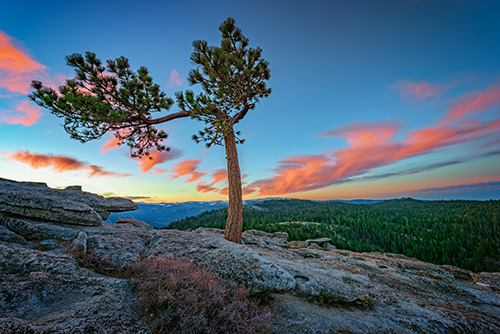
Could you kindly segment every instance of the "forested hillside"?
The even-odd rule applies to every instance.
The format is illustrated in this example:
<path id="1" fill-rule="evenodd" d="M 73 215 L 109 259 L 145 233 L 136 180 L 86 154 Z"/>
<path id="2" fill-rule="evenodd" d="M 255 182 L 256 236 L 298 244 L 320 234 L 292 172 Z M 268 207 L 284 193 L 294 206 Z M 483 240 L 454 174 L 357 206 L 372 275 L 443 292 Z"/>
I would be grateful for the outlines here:
<path id="1" fill-rule="evenodd" d="M 425 202 L 407 198 L 387 201 L 374 204 L 352 204 L 333 202 L 317 202 L 302 200 L 272 200 L 244 207 L 244 229 L 256 229 L 268 232 L 284 231 L 290 234 L 289 240 L 303 240 L 320 237 L 329 237 L 337 248 L 362 252 L 373 251 L 399 253 L 437 264 L 449 264 L 475 271 L 500 271 L 500 201 L 433 201 Z M 206 227 L 224 228 L 227 215 L 227 208 L 208 212 L 173 223 L 167 228 L 182 229 L 193 229 L 201 226 Z"/>

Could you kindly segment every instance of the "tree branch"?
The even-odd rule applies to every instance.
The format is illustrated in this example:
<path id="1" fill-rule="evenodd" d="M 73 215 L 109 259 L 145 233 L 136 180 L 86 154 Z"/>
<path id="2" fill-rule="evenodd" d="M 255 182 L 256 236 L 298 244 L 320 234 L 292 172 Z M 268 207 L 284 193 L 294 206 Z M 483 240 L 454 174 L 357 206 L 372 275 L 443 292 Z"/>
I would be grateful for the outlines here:
<path id="1" fill-rule="evenodd" d="M 150 125 L 163 123 L 171 120 L 179 118 L 187 117 L 191 114 L 187 111 L 182 111 L 172 114 L 160 118 L 154 119 L 143 119 L 144 122 Z"/>

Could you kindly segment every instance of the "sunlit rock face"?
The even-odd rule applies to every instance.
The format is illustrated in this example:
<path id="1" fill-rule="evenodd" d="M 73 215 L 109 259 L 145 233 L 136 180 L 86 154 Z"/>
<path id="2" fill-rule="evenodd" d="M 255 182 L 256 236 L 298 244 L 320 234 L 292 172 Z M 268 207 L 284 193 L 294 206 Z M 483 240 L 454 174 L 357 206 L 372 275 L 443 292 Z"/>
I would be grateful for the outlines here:
<path id="1" fill-rule="evenodd" d="M 224 240 L 222 230 L 201 228 L 194 231 L 156 230 L 138 223 L 105 224 L 101 226 L 88 226 L 24 217 L 3 210 L 0 216 L 0 333 L 149 333 L 150 329 L 134 307 L 133 282 L 129 279 L 100 274 L 79 266 L 70 249 L 79 249 L 115 264 L 119 270 L 144 258 L 181 257 L 244 285 L 253 293 L 267 296 L 271 307 L 281 315 L 282 320 L 290 333 L 491 333 L 500 332 L 500 275 L 496 273 L 476 273 L 450 266 L 438 266 L 397 254 L 361 253 L 328 248 L 328 244 L 310 248 L 304 243 L 302 248 L 286 241 L 286 236 L 253 231 L 243 234 L 243 244 L 237 244 Z M 32 194 L 43 185 L 34 184 Z"/>

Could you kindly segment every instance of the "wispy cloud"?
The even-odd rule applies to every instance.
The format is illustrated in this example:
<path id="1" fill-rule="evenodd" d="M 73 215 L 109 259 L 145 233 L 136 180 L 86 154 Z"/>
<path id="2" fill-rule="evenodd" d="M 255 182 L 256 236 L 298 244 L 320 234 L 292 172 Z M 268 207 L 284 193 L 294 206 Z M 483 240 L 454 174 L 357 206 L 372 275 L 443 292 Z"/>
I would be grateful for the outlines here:
<path id="1" fill-rule="evenodd" d="M 218 183 L 225 181 L 227 178 L 228 177 L 226 169 L 220 169 L 211 174 L 211 176 L 213 180 L 210 184 L 210 186 L 213 186 Z"/>
<path id="2" fill-rule="evenodd" d="M 455 185 L 451 186 L 441 187 L 431 188 L 427 188 L 414 191 L 416 192 L 431 192 L 450 191 L 450 190 L 457 191 L 455 190 L 473 189 L 491 187 L 496 187 L 500 186 L 500 181 L 495 181 L 491 182 L 484 182 L 468 184 Z"/>
<path id="3" fill-rule="evenodd" d="M 400 131 L 400 126 L 392 122 L 370 123 L 357 123 L 323 133 L 324 137 L 337 136 L 347 139 L 348 147 L 344 149 L 329 154 L 296 156 L 284 159 L 280 161 L 273 177 L 252 183 L 250 189 L 255 189 L 261 195 L 270 196 L 317 189 L 342 182 L 357 175 L 361 175 L 378 167 L 388 165 L 401 160 L 431 152 L 445 147 L 462 143 L 475 141 L 495 135 L 500 131 L 500 118 L 486 121 L 473 120 L 470 116 L 490 109 L 500 105 L 500 82 L 484 90 L 475 92 L 460 97 L 445 114 L 443 120 L 432 126 L 418 130 L 407 132 L 404 140 L 396 142 L 395 137 Z"/>
<path id="4" fill-rule="evenodd" d="M 60 155 L 47 154 L 33 153 L 27 150 L 24 151 L 20 150 L 15 152 L 4 154 L 10 159 L 27 165 L 34 169 L 45 168 L 50 168 L 57 173 L 61 173 L 71 171 L 88 171 L 88 177 L 100 176 L 115 177 L 121 177 L 130 176 L 130 174 L 125 174 L 106 171 L 103 167 L 89 164 L 68 156 Z"/>
<path id="5" fill-rule="evenodd" d="M 174 69 L 171 72 L 170 79 L 167 84 L 167 87 L 170 88 L 174 88 L 182 85 L 184 81 L 183 80 L 180 76 L 178 72 Z"/>
<path id="6" fill-rule="evenodd" d="M 195 159 L 191 160 L 187 160 L 176 163 L 173 167 L 172 171 L 173 175 L 170 180 L 185 176 L 189 176 L 190 177 L 183 182 L 185 183 L 189 183 L 198 181 L 202 176 L 206 175 L 206 173 L 198 171 L 198 166 L 202 159 Z"/>
<path id="7" fill-rule="evenodd" d="M 0 114 L 0 122 L 8 124 L 20 124 L 26 126 L 31 126 L 42 116 L 42 112 L 39 108 L 28 101 L 23 101 L 17 105 L 15 111 L 5 111 Z"/>
<path id="8" fill-rule="evenodd" d="M 154 199 L 153 197 L 145 196 L 125 196 L 127 197 L 122 197 L 133 201 L 139 200 L 152 199 Z"/>
<path id="9" fill-rule="evenodd" d="M 4 32 L 0 30 L 0 89 L 2 88 L 14 93 L 18 93 L 27 94 L 32 80 L 40 76 L 40 72 L 44 71 L 48 68 L 34 60 L 20 47 L 19 43 L 14 42 L 13 38 L 12 38 Z"/>
<path id="10" fill-rule="evenodd" d="M 461 118 L 467 114 L 471 116 L 482 111 L 489 109 L 500 104 L 500 81 L 494 85 L 492 85 L 486 90 L 472 92 L 464 95 L 454 102 L 451 107 L 446 113 L 445 118 L 438 124 L 440 125 L 448 123 Z"/>
<path id="11" fill-rule="evenodd" d="M 157 174 L 163 174 L 167 172 L 167 170 L 166 169 L 156 168 L 155 167 L 154 173 Z"/>
<path id="12" fill-rule="evenodd" d="M 182 151 L 176 149 L 172 149 L 169 151 L 161 151 L 153 150 L 148 153 L 150 153 L 149 157 L 135 158 L 133 159 L 139 162 L 141 172 L 146 173 L 150 171 L 154 167 L 167 161 L 174 160 L 178 158 L 182 155 Z"/>
<path id="13" fill-rule="evenodd" d="M 432 84 L 426 81 L 418 81 L 420 82 L 404 80 L 399 80 L 392 86 L 399 91 L 399 95 L 404 98 L 410 100 L 423 100 L 432 97 L 440 97 L 448 90 L 450 86 L 445 86 L 437 84 Z"/>
<path id="14" fill-rule="evenodd" d="M 117 137 L 113 137 L 106 141 L 105 143 L 102 147 L 100 152 L 105 155 L 108 151 L 109 150 L 115 149 L 119 147 L 120 141 Z"/>

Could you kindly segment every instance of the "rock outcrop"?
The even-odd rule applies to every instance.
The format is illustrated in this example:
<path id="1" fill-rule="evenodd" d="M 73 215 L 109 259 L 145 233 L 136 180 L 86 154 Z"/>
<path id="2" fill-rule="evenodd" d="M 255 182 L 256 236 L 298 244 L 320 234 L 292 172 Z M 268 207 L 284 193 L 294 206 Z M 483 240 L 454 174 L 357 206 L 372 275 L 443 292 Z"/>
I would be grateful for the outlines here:
<path id="1" fill-rule="evenodd" d="M 64 189 L 53 189 L 42 183 L 18 182 L 0 178 L 0 212 L 12 214 L 18 216 L 27 217 L 66 224 L 90 226 L 101 226 L 102 220 L 108 218 L 110 212 L 117 212 L 128 211 L 137 209 L 137 205 L 128 199 L 120 198 L 105 198 L 102 196 L 82 191 L 80 186 L 71 186 Z"/>
<path id="2" fill-rule="evenodd" d="M 257 231 L 244 232 L 242 245 L 226 241 L 221 230 L 200 228 L 194 231 L 160 230 L 148 229 L 130 224 L 105 224 L 101 226 L 64 225 L 47 221 L 26 219 L 10 216 L 4 213 L 0 218 L 0 333 L 150 333 L 149 327 L 143 322 L 134 306 L 133 287 L 129 279 L 104 276 L 78 266 L 74 257 L 67 250 L 72 249 L 85 250 L 120 266 L 132 264 L 142 258 L 181 257 L 243 284 L 252 292 L 267 295 L 271 307 L 280 313 L 289 333 L 500 333 L 500 275 L 496 273 L 474 273 L 452 266 L 438 266 L 397 254 L 359 253 L 343 250 L 292 248 L 283 236 Z"/>

